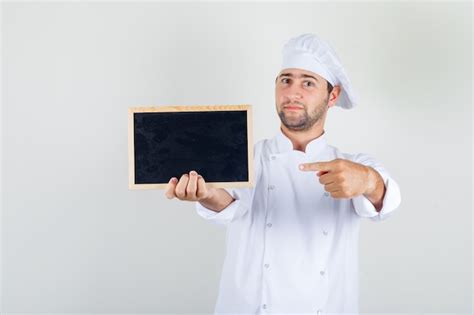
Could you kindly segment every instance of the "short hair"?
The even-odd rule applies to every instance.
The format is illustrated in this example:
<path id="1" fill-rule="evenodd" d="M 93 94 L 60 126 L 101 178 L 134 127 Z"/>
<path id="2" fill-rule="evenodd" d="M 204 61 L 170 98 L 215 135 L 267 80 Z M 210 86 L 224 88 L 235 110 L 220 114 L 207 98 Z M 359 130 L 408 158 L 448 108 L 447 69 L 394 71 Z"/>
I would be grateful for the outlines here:
<path id="1" fill-rule="evenodd" d="M 327 85 L 328 95 L 332 92 L 333 88 L 332 84 L 328 81 L 326 79 Z"/>

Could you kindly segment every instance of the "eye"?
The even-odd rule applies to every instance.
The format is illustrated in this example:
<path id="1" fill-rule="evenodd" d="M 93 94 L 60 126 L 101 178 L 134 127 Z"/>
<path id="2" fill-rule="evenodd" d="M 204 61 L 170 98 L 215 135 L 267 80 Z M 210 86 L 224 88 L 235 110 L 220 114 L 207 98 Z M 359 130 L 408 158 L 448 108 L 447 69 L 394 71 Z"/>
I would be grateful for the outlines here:
<path id="1" fill-rule="evenodd" d="M 281 78 L 280 82 L 284 84 L 288 83 L 289 82 L 289 78 Z"/>
<path id="2" fill-rule="evenodd" d="M 304 86 L 308 87 L 316 85 L 311 81 L 304 81 Z"/>

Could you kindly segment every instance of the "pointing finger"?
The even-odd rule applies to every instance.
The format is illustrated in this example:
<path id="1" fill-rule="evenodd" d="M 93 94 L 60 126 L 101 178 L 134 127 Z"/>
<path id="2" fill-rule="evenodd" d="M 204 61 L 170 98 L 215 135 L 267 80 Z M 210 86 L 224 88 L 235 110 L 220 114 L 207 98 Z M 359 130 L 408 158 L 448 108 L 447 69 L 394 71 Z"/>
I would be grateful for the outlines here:
<path id="1" fill-rule="evenodd" d="M 304 163 L 299 165 L 299 169 L 303 171 L 330 171 L 332 167 L 331 162 L 317 162 L 313 163 Z"/>

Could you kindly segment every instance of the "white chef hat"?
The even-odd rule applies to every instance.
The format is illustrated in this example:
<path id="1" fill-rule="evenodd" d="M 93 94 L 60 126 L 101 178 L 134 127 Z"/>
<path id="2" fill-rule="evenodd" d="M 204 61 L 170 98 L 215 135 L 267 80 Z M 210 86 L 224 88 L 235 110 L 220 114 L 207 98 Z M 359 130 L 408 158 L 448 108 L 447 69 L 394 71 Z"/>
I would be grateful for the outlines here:
<path id="1" fill-rule="evenodd" d="M 355 106 L 357 102 L 357 97 L 349 79 L 334 49 L 324 40 L 313 34 L 304 34 L 290 39 L 284 46 L 282 52 L 283 58 L 282 65 L 282 69 L 295 68 L 306 70 L 318 74 L 329 82 L 334 86 L 338 85 L 342 88 L 336 105 L 345 109 L 349 109 Z"/>

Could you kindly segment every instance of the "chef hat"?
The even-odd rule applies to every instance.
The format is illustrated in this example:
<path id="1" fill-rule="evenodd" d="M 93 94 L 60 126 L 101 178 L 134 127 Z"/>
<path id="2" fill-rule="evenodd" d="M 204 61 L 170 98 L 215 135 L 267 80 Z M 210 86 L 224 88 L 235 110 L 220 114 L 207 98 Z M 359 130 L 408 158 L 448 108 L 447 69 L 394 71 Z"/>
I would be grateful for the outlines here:
<path id="1" fill-rule="evenodd" d="M 319 75 L 335 86 L 337 85 L 341 87 L 341 93 L 336 104 L 345 109 L 349 109 L 355 106 L 357 102 L 357 97 L 349 79 L 334 49 L 324 40 L 313 34 L 303 34 L 289 40 L 284 46 L 282 52 L 283 58 L 282 69 L 292 68 L 296 68 L 310 71 Z"/>

